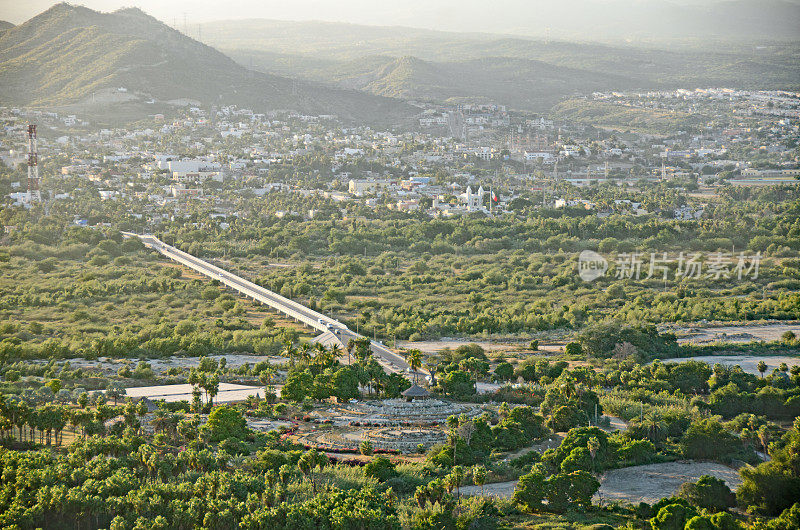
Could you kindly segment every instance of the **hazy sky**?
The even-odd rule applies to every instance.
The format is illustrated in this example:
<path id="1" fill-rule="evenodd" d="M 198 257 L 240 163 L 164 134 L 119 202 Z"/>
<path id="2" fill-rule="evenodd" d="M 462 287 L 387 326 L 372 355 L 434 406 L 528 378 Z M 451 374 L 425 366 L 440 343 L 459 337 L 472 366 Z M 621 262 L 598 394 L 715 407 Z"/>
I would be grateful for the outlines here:
<path id="1" fill-rule="evenodd" d="M 322 20 L 385 25 L 397 24 L 433 28 L 439 25 L 447 26 L 446 20 L 466 4 L 472 4 L 470 10 L 476 12 L 473 27 L 465 28 L 474 31 L 494 31 L 495 28 L 480 28 L 480 10 L 498 11 L 504 8 L 513 9 L 546 10 L 547 5 L 563 5 L 565 0 L 495 0 L 491 2 L 464 0 L 221 0 L 83 0 L 75 3 L 100 11 L 110 11 L 123 7 L 135 6 L 168 24 L 183 24 L 184 14 L 189 24 L 224 19 L 251 18 L 267 18 L 293 20 Z M 0 0 L 0 18 L 18 24 L 45 10 L 55 3 L 51 0 Z M 668 2 L 674 4 L 709 4 L 720 0 L 630 0 L 639 4 L 652 4 Z M 616 0 L 582 0 L 595 3 L 610 3 Z"/>

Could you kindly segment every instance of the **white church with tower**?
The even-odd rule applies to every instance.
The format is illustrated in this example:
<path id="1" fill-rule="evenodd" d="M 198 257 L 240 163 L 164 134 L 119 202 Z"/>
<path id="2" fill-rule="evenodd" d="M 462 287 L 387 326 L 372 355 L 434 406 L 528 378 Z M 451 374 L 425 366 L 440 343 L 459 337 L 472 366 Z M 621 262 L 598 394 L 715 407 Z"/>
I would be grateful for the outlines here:
<path id="1" fill-rule="evenodd" d="M 484 204 L 484 198 L 486 193 L 482 185 L 478 188 L 477 192 L 473 192 L 471 186 L 468 186 L 465 192 L 460 197 L 460 198 L 468 212 L 486 211 Z"/>

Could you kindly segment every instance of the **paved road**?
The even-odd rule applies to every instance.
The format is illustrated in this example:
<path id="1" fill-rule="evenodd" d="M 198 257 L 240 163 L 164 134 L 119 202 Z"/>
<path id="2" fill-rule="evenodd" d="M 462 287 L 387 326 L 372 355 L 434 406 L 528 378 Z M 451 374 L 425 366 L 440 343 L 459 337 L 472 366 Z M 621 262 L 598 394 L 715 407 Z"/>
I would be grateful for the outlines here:
<path id="1" fill-rule="evenodd" d="M 167 257 L 222 283 L 244 295 L 271 307 L 325 334 L 324 344 L 337 340 L 343 348 L 350 340 L 367 338 L 350 330 L 345 324 L 262 287 L 205 261 L 164 243 L 154 236 L 123 232 L 123 236 L 138 237 L 146 246 L 155 250 Z M 404 358 L 379 342 L 370 340 L 371 348 L 374 356 L 388 372 L 408 372 L 410 367 Z"/>

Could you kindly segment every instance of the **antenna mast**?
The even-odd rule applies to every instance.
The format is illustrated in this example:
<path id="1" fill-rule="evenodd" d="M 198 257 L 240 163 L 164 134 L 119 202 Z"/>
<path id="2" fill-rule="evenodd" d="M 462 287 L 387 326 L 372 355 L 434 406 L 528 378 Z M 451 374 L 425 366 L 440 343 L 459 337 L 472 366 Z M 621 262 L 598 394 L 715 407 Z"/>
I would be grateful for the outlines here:
<path id="1" fill-rule="evenodd" d="M 28 185 L 27 198 L 29 203 L 41 201 L 40 182 L 38 167 L 37 132 L 35 124 L 29 124 L 27 129 L 28 135 L 28 153 L 27 157 L 28 173 Z"/>

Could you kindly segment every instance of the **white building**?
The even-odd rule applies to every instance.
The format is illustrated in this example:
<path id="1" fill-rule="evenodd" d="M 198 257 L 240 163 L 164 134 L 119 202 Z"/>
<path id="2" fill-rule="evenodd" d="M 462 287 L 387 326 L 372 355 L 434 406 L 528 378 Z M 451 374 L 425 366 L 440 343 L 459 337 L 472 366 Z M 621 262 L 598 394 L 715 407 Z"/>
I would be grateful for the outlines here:
<path id="1" fill-rule="evenodd" d="M 486 192 L 482 186 L 478 188 L 477 192 L 473 192 L 471 186 L 468 186 L 466 191 L 459 197 L 467 211 L 472 212 L 481 211 L 485 210 L 483 205 Z"/>
<path id="2" fill-rule="evenodd" d="M 385 180 L 371 179 L 350 179 L 348 186 L 349 193 L 355 196 L 361 196 L 378 193 L 390 185 L 389 181 Z"/>
<path id="3" fill-rule="evenodd" d="M 556 160 L 553 154 L 548 152 L 531 152 L 525 151 L 524 156 L 526 161 L 538 161 L 540 160 L 545 163 L 552 163 Z"/>

